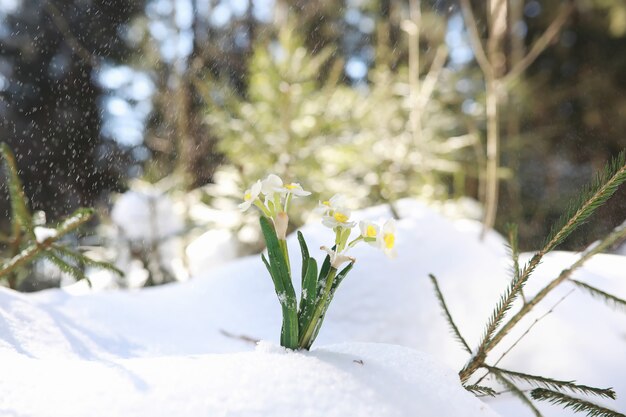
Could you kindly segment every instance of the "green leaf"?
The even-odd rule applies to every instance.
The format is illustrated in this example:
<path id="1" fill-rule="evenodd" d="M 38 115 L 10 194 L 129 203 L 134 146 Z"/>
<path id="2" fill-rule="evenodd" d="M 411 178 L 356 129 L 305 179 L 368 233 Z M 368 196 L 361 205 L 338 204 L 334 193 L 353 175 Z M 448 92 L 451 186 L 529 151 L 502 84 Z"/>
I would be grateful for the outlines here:
<path id="1" fill-rule="evenodd" d="M 589 417 L 626 417 L 624 414 L 617 412 L 593 403 L 561 393 L 542 388 L 538 388 L 531 391 L 532 398 L 539 401 L 547 401 L 552 404 L 562 406 L 566 409 L 570 409 L 575 412 L 580 412 L 585 413 Z"/>
<path id="2" fill-rule="evenodd" d="M 452 317 L 446 304 L 446 303 L 435 276 L 431 274 L 428 274 L 433 284 L 435 289 L 435 293 L 438 299 L 447 321 L 455 337 L 468 353 L 472 353 L 471 349 L 461 334 Z"/>
<path id="3" fill-rule="evenodd" d="M 307 261 L 306 276 L 303 283 L 302 294 L 300 301 L 299 316 L 299 330 L 301 334 L 310 323 L 315 307 L 318 296 L 317 291 L 317 264 L 314 258 L 309 258 Z"/>
<path id="4" fill-rule="evenodd" d="M 27 198 L 24 192 L 22 183 L 19 177 L 16 161 L 14 155 L 6 143 L 0 143 L 0 152 L 4 158 L 5 162 L 5 172 L 7 179 L 11 208 L 12 224 L 19 223 L 22 229 L 26 231 L 32 239 L 34 234 L 31 215 L 27 205 Z"/>
<path id="5" fill-rule="evenodd" d="M 341 283 L 347 275 L 352 269 L 354 265 L 354 262 L 350 262 L 344 269 L 337 274 L 333 282 L 331 289 L 329 302 L 333 300 L 332 299 L 337 289 Z"/>
<path id="6" fill-rule="evenodd" d="M 302 257 L 302 289 L 306 285 L 304 284 L 306 275 L 306 271 L 308 264 L 308 260 L 310 257 L 307 245 L 303 235 L 300 231 L 297 231 L 297 236 L 300 246 Z"/>
<path id="7" fill-rule="evenodd" d="M 287 263 L 285 259 L 273 226 L 267 218 L 261 216 L 260 221 L 261 227 L 267 246 L 269 261 L 265 266 L 269 265 L 270 273 L 274 282 L 276 292 L 282 308 L 283 320 L 283 325 L 281 337 L 281 343 L 285 347 L 292 349 L 298 348 L 298 328 L 297 301 L 295 292 L 288 269 Z"/>

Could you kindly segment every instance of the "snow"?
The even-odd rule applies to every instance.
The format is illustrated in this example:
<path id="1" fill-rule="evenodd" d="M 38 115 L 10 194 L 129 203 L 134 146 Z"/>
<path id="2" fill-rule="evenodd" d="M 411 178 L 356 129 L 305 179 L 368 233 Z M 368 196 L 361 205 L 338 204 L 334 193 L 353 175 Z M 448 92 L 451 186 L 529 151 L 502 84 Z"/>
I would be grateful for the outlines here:
<path id="1" fill-rule="evenodd" d="M 41 244 L 42 243 L 51 238 L 53 238 L 57 236 L 57 232 L 56 230 L 52 228 L 48 228 L 40 226 L 36 226 L 33 230 L 35 235 L 36 241 Z"/>
<path id="2" fill-rule="evenodd" d="M 112 220 L 122 231 L 127 239 L 134 241 L 142 241 L 147 245 L 173 236 L 183 230 L 184 224 L 182 217 L 175 209 L 173 201 L 164 194 L 153 188 L 144 187 L 139 189 L 128 191 L 120 196 L 115 203 L 111 213 Z"/>
<path id="3" fill-rule="evenodd" d="M 450 221 L 422 204 L 405 199 L 397 204 L 402 220 L 397 223 L 397 259 L 391 260 L 365 244 L 349 253 L 358 259 L 354 269 L 339 289 L 311 353 L 284 353 L 280 348 L 263 343 L 258 349 L 244 338 L 278 342 L 280 329 L 280 308 L 269 277 L 257 255 L 240 259 L 201 273 L 188 282 L 135 291 L 110 291 L 77 296 L 62 290 L 50 290 L 28 295 L 0 289 L 0 362 L 14 367 L 0 377 L 0 414 L 33 415 L 82 415 L 103 405 L 107 415 L 171 415 L 174 405 L 182 415 L 276 415 L 273 410 L 288 410 L 290 398 L 319 398 L 319 407 L 306 411 L 296 408 L 298 415 L 331 415 L 333 409 L 322 398 L 345 398 L 352 407 L 340 415 L 416 415 L 414 404 L 431 404 L 438 416 L 465 416 L 483 404 L 461 388 L 455 373 L 469 358 L 450 334 L 427 275 L 435 273 L 452 314 L 471 347 L 476 346 L 486 320 L 508 282 L 509 259 L 502 238 L 494 232 L 479 242 L 480 224 L 466 220 Z M 534 328 L 500 364 L 504 368 L 569 380 L 576 378 L 582 384 L 616 388 L 618 401 L 604 403 L 617 410 L 626 410 L 626 363 L 622 358 L 626 347 L 626 317 L 576 289 Z M 615 255 L 599 255 L 573 276 L 625 298 L 626 294 L 626 257 Z M 557 252 L 547 257 L 528 284 L 527 294 L 533 293 L 576 259 L 576 254 Z M 320 260 L 324 254 L 314 248 L 330 243 L 331 233 L 319 224 L 310 224 L 302 229 L 312 254 Z M 502 347 L 503 351 L 537 318 L 573 287 L 566 283 L 534 311 Z M 531 415 L 515 398 L 505 395 L 488 404 L 505 416 Z M 355 220 L 389 218 L 387 207 L 376 207 L 354 213 Z M 300 268 L 298 243 L 293 235 L 287 240 L 295 272 Z M 547 416 L 571 416 L 558 407 L 541 406 Z M 318 383 L 308 391 L 296 391 L 306 376 Z M 398 400 L 387 387 L 397 387 L 407 401 Z M 481 408 L 474 415 L 495 415 L 486 408 Z M 448 409 L 458 402 L 465 405 L 459 410 Z M 365 362 L 365 366 L 352 362 L 354 356 Z M 434 365 L 428 354 L 444 365 Z"/>
<path id="4" fill-rule="evenodd" d="M 278 347 L 261 344 L 255 351 L 226 354 L 208 354 L 193 356 L 170 356 L 109 360 L 32 359 L 22 355 L 13 355 L 3 366 L 3 376 L 0 380 L 0 411 L 10 415 L 82 417 L 86 415 L 95 416 L 258 416 L 291 417 L 295 415 L 327 417 L 362 416 L 399 417 L 411 415 L 427 417 L 451 416 L 496 417 L 496 413 L 457 384 L 455 374 L 424 354 L 398 346 L 369 344 L 344 344 L 326 347 L 309 352 L 287 352 Z"/>

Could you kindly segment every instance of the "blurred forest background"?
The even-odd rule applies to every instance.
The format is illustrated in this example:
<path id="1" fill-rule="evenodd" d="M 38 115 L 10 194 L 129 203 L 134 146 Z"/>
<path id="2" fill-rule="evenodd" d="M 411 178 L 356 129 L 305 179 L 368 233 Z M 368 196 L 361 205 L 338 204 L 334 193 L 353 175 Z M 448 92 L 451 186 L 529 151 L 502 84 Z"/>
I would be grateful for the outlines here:
<path id="1" fill-rule="evenodd" d="M 0 138 L 14 150 L 30 204 L 53 221 L 80 206 L 97 206 L 106 225 L 111 206 L 111 194 L 138 186 L 181 203 L 188 213 L 201 204 L 206 210 L 186 217 L 173 235 L 225 222 L 246 241 L 245 218 L 220 217 L 219 211 L 234 208 L 248 184 L 272 171 L 315 192 L 309 204 L 338 191 L 348 195 L 356 208 L 410 196 L 435 201 L 472 197 L 481 203 L 484 212 L 472 214 L 500 231 L 508 221 L 520 224 L 521 250 L 535 249 L 568 201 L 612 157 L 626 147 L 626 0 L 539 1 L 535 0 L 455 0 L 0 0 Z M 622 189 L 596 218 L 567 243 L 569 249 L 579 249 L 624 220 L 626 193 Z M 0 201 L 0 231 L 8 227 L 10 206 L 3 178 Z M 300 206 L 294 220 L 301 224 L 310 206 Z M 150 270 L 152 282 L 171 280 L 154 271 Z M 130 248 L 141 259 L 144 248 Z M 142 242 L 154 251 L 156 242 Z"/>

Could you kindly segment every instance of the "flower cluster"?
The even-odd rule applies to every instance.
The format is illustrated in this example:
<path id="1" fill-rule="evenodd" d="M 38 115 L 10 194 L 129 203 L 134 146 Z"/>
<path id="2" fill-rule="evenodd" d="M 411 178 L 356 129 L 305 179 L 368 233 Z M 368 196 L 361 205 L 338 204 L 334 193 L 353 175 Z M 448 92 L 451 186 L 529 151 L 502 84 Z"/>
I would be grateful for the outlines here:
<path id="1" fill-rule="evenodd" d="M 346 206 L 345 198 L 338 194 L 326 201 L 320 201 L 316 211 L 322 215 L 322 224 L 332 229 L 335 233 L 334 249 L 322 247 L 331 257 L 331 264 L 337 268 L 345 262 L 354 262 L 355 259 L 346 255 L 346 251 L 362 241 L 382 250 L 390 257 L 396 257 L 395 244 L 395 221 L 391 218 L 381 227 L 373 222 L 363 221 L 359 222 L 360 236 L 349 242 L 351 231 L 358 223 L 350 220 L 351 212 Z M 281 178 L 274 174 L 270 174 L 263 180 L 256 181 L 244 194 L 243 202 L 238 206 L 242 211 L 246 211 L 253 205 L 260 209 L 265 216 L 273 220 L 279 239 L 285 239 L 288 220 L 287 211 L 292 198 L 307 196 L 312 193 L 304 190 L 299 183 L 291 183 L 285 184 Z"/>
<path id="2" fill-rule="evenodd" d="M 243 202 L 239 206 L 242 211 L 246 211 L 253 205 L 263 213 L 260 224 L 267 246 L 267 258 L 263 253 L 261 257 L 273 281 L 283 315 L 283 323 L 281 329 L 281 345 L 291 349 L 309 349 L 316 338 L 327 310 L 339 285 L 354 266 L 355 259 L 345 253 L 361 241 L 381 249 L 389 256 L 395 256 L 395 221 L 389 220 L 381 227 L 371 222 L 359 222 L 360 235 L 350 241 L 350 236 L 357 223 L 350 220 L 351 213 L 342 197 L 337 195 L 326 201 L 320 202 L 318 210 L 322 217 L 322 223 L 334 231 L 335 239 L 333 248 L 320 247 L 329 254 L 319 268 L 316 260 L 311 257 L 304 237 L 299 230 L 298 235 L 302 258 L 302 292 L 298 301 L 293 284 L 286 237 L 288 222 L 287 211 L 292 198 L 311 195 L 297 183 L 284 184 L 278 176 L 271 174 L 266 179 L 257 181 L 244 194 Z M 340 270 L 341 266 L 345 263 L 349 264 Z"/>
<path id="3" fill-rule="evenodd" d="M 331 250 L 326 247 L 322 247 L 331 257 L 331 264 L 336 267 L 347 261 L 354 261 L 354 259 L 344 254 L 346 251 L 362 241 L 382 250 L 390 257 L 396 257 L 395 246 L 395 220 L 389 219 L 382 227 L 382 231 L 380 226 L 370 221 L 363 221 L 359 222 L 360 234 L 357 238 L 349 242 L 352 228 L 356 227 L 356 222 L 350 221 L 351 211 L 345 207 L 345 199 L 340 195 L 335 195 L 329 200 L 320 202 L 316 211 L 322 215 L 322 224 L 332 229 L 335 233 L 335 250 Z"/>
<path id="4" fill-rule="evenodd" d="M 263 180 L 257 180 L 250 188 L 245 191 L 243 198 L 244 201 L 239 205 L 240 211 L 246 211 L 253 205 L 260 209 L 263 214 L 274 221 L 275 226 L 279 239 L 285 240 L 288 223 L 287 211 L 290 203 L 293 197 L 309 196 L 310 192 L 303 190 L 302 186 L 298 183 L 292 183 L 284 184 L 281 178 L 274 174 L 270 174 Z"/>

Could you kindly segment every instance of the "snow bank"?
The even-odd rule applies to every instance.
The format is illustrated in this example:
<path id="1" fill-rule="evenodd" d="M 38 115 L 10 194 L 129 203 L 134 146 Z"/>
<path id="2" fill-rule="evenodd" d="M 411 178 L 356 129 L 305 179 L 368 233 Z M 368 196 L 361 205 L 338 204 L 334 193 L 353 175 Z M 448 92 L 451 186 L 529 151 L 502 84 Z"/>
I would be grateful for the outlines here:
<path id="1" fill-rule="evenodd" d="M 262 344 L 253 352 L 214 355 L 154 357 L 108 361 L 62 360 L 33 360 L 18 354 L 3 362 L 3 375 L 0 379 L 0 412 L 4 415 L 84 417 L 137 416 L 219 416 L 242 417 L 254 416 L 291 417 L 295 415 L 315 417 L 402 417 L 409 416 L 432 417 L 453 416 L 476 417 L 497 417 L 496 413 L 459 385 L 455 373 L 432 360 L 428 356 L 409 349 L 395 346 L 370 344 L 345 344 L 323 348 L 307 353 L 287 352 L 278 347 Z"/>
<path id="2" fill-rule="evenodd" d="M 102 361 L 141 363 L 165 357 L 187 358 L 214 353 L 228 353 L 254 350 L 254 345 L 236 336 L 241 335 L 256 339 L 279 341 L 280 311 L 271 281 L 257 255 L 232 262 L 202 274 L 189 282 L 132 292 L 114 291 L 76 297 L 57 289 L 25 296 L 0 288 L 0 358 L 3 363 L 16 352 L 33 358 Z M 429 353 L 453 369 L 459 369 L 467 361 L 467 355 L 452 338 L 433 292 L 427 273 L 436 274 L 451 311 L 470 346 L 476 346 L 486 320 L 508 281 L 509 260 L 501 237 L 491 233 L 484 242 L 478 240 L 480 225 L 470 221 L 449 221 L 419 203 L 404 200 L 397 205 L 403 219 L 398 222 L 397 259 L 389 260 L 382 254 L 364 245 L 351 253 L 358 258 L 354 270 L 342 284 L 330 309 L 315 346 L 349 342 L 375 342 L 402 345 Z M 626 410 L 626 363 L 623 359 L 626 348 L 626 315 L 616 313 L 577 289 L 538 324 L 500 364 L 504 368 L 569 380 L 573 378 L 584 384 L 615 388 L 619 401 L 606 403 L 611 408 Z M 575 274 L 577 278 L 626 298 L 626 258 L 615 255 L 600 255 Z M 529 283 L 527 293 L 531 294 L 573 262 L 575 254 L 555 253 L 546 258 Z M 328 243 L 332 233 L 316 223 L 302 229 L 313 255 L 322 258 L 315 248 Z M 503 396 L 490 404 L 506 416 L 528 416 L 527 410 L 511 397 Z M 538 307 L 519 328 L 518 335 L 573 287 L 564 284 L 551 298 Z M 376 207 L 353 214 L 358 219 L 376 219 L 390 216 L 386 207 Z M 294 260 L 292 269 L 299 270 L 297 242 L 293 236 L 288 241 Z M 546 406 L 546 416 L 572 415 L 555 407 Z M 502 349 L 508 348 L 517 336 L 513 333 Z M 174 366 L 169 361 L 162 366 Z"/>

